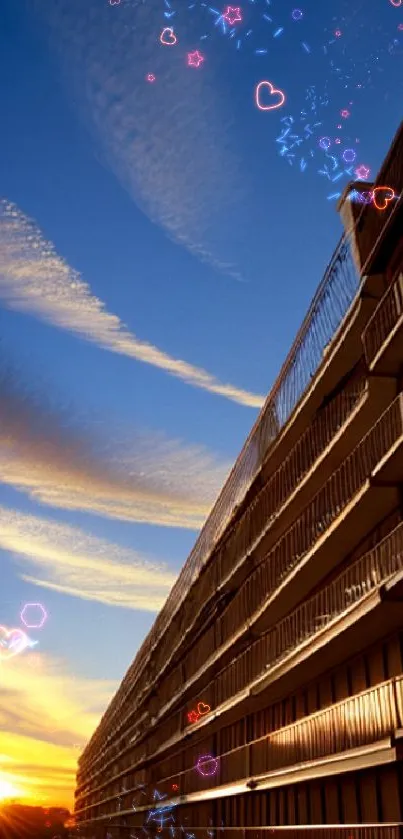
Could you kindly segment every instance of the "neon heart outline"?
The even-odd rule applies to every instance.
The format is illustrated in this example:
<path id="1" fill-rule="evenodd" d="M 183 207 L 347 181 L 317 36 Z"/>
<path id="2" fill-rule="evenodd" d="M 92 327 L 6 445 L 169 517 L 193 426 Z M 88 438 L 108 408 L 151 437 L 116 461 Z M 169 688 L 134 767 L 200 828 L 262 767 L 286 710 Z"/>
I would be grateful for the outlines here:
<path id="1" fill-rule="evenodd" d="M 23 631 L 18 628 L 9 630 L 4 626 L 0 624 L 0 661 L 9 659 L 13 657 L 22 651 L 28 644 L 28 639 L 26 635 Z M 20 638 L 24 643 L 22 647 L 16 649 L 9 654 L 3 655 L 2 652 L 4 650 L 9 653 L 11 648 L 2 646 L 1 634 L 2 630 L 6 639 L 16 633 L 20 636 Z"/>
<path id="2" fill-rule="evenodd" d="M 395 199 L 395 193 L 393 188 L 389 186 L 378 186 L 373 189 L 373 196 L 372 198 L 374 206 L 380 211 L 386 210 L 388 204 Z M 384 200 L 385 202 L 384 206 L 380 206 L 376 203 L 375 196 L 378 190 L 388 190 L 392 192 L 392 196 L 388 200 L 385 196 Z"/>
<path id="3" fill-rule="evenodd" d="M 270 81 L 263 80 L 257 84 L 255 91 L 255 101 L 257 106 L 260 110 L 267 111 L 279 108 L 284 104 L 286 98 L 284 93 L 280 90 L 275 88 Z M 270 90 L 270 95 L 279 94 L 282 98 L 278 104 L 269 106 L 262 106 L 259 101 L 259 93 L 261 86 L 269 86 Z"/>
<path id="4" fill-rule="evenodd" d="M 402 5 L 403 1 L 403 0 L 398 0 L 398 2 L 394 2 L 394 0 L 390 0 L 391 4 L 396 8 L 398 8 Z"/>
<path id="5" fill-rule="evenodd" d="M 211 709 L 209 705 L 202 702 L 199 702 L 197 706 L 197 713 L 201 716 L 205 715 L 211 711 Z M 207 710 L 201 710 L 201 707 L 205 708 Z"/>
<path id="6" fill-rule="evenodd" d="M 174 32 L 174 31 L 173 27 L 165 27 L 162 31 L 160 35 L 160 39 L 161 44 L 166 45 L 175 45 L 177 42 L 177 38 Z M 164 36 L 166 32 L 170 33 L 174 40 L 164 40 Z"/>

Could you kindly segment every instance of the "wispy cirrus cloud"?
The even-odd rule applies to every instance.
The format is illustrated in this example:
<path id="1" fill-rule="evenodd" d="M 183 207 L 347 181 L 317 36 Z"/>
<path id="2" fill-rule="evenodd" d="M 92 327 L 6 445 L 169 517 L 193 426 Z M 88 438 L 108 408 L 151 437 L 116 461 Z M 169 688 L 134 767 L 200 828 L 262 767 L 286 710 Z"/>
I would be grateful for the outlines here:
<path id="1" fill-rule="evenodd" d="M 35 224 L 31 221 L 12 203 L 2 199 L 0 203 L 0 296 L 10 308 L 33 315 L 43 321 L 72 333 L 102 348 L 153 366 L 180 379 L 186 383 L 246 406 L 258 408 L 263 404 L 264 398 L 229 384 L 223 384 L 205 370 L 173 357 L 152 345 L 140 340 L 126 328 L 119 317 L 107 311 L 103 302 L 93 295 L 88 284 L 84 282 L 79 273 L 70 267 L 56 252 L 52 243 L 46 241 Z"/>
<path id="2" fill-rule="evenodd" d="M 40 396 L 33 397 L 15 382 L 13 376 L 0 376 L 0 481 L 27 493 L 37 501 L 59 508 L 85 511 L 108 517 L 197 530 L 201 527 L 229 470 L 229 464 L 220 462 L 204 448 L 169 440 L 162 434 L 135 435 L 107 445 L 103 436 L 71 428 L 71 418 L 42 407 Z M 109 427 L 108 438 L 113 436 Z"/>
<path id="3" fill-rule="evenodd" d="M 82 745 L 89 739 L 118 685 L 115 681 L 82 678 L 69 671 L 62 662 L 43 654 L 34 653 L 31 660 L 36 660 L 37 666 L 30 667 L 30 655 L 24 654 L 0 663 L 0 755 L 2 779 L 9 783 L 20 792 L 20 797 L 28 803 L 72 807 L 78 754 L 77 744 Z"/>
<path id="4" fill-rule="evenodd" d="M 178 242 L 215 268 L 241 280 L 236 253 L 245 231 L 244 205 L 253 205 L 254 193 L 245 174 L 246 166 L 238 147 L 236 125 L 239 109 L 234 107 L 234 91 L 222 84 L 221 49 L 214 51 L 205 47 L 212 41 L 200 41 L 200 31 L 209 31 L 210 21 L 200 20 L 200 8 L 190 14 L 180 3 L 176 4 L 176 15 L 167 24 L 175 27 L 178 43 L 173 49 L 159 44 L 159 35 L 164 25 L 163 10 L 160 0 L 148 0 L 144 3 L 122 2 L 118 11 L 108 4 L 100 6 L 97 0 L 88 0 L 84 7 L 80 0 L 54 0 L 50 7 L 36 2 L 37 10 L 51 25 L 51 45 L 59 52 L 68 85 L 74 92 L 74 100 L 102 152 L 106 163 L 142 211 Z M 187 66 L 187 54 L 197 48 L 206 56 L 203 66 L 196 69 Z M 155 84 L 148 84 L 144 78 L 150 71 L 156 76 Z M 234 242 L 234 226 L 238 234 Z"/>
<path id="5" fill-rule="evenodd" d="M 131 549 L 127 549 L 86 533 L 81 529 L 36 516 L 26 514 L 0 506 L 0 548 L 11 553 L 20 567 L 33 569 L 36 573 L 32 574 L 21 571 L 20 576 L 24 581 L 82 599 L 95 601 L 110 605 L 153 612 L 159 612 L 177 576 L 167 568 L 166 564 L 154 562 Z"/>

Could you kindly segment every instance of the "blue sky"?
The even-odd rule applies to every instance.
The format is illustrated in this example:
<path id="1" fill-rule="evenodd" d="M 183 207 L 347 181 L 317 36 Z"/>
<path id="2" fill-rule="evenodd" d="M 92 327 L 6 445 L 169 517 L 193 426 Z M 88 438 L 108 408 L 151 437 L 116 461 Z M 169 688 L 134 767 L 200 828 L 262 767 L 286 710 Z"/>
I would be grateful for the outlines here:
<path id="1" fill-rule="evenodd" d="M 364 163 L 375 176 L 401 118 L 403 11 L 387 0 L 360 2 L 301 0 L 302 19 L 293 21 L 294 2 L 247 0 L 240 4 L 243 20 L 233 38 L 211 10 L 199 3 L 123 0 L 112 7 L 107 0 L 36 0 L 17 3 L 1 0 L 0 61 L 1 134 L 0 281 L 2 368 L 0 414 L 0 555 L 2 571 L 0 625 L 17 628 L 23 603 L 41 601 L 49 613 L 43 629 L 29 633 L 40 645 L 0 664 L 6 698 L 1 707 L 0 773 L 22 796 L 71 803 L 77 742 L 85 742 L 151 626 L 275 378 L 341 232 L 334 197 L 351 178 L 341 154 L 349 147 L 356 151 L 355 167 Z M 282 108 L 264 112 L 255 108 L 254 91 L 260 80 L 269 80 L 287 96 Z M 179 42 L 170 48 L 159 43 L 159 34 L 166 25 L 173 26 Z M 198 49 L 205 59 L 200 68 L 187 67 L 186 53 Z M 327 156 L 318 143 L 323 136 L 332 140 Z M 55 764 L 65 767 L 63 777 L 54 783 Z M 29 701 L 39 712 L 33 722 Z M 59 700 L 50 706 L 49 691 Z"/>

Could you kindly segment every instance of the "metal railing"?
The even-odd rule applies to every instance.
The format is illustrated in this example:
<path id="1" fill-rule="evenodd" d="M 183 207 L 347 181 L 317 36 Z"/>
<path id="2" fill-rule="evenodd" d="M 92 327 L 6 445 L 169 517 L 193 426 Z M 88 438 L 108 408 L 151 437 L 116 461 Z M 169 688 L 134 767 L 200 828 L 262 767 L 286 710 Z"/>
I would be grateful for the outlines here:
<path id="1" fill-rule="evenodd" d="M 358 599 L 387 576 L 400 567 L 402 552 L 402 531 L 399 527 L 378 546 L 358 560 L 349 568 L 324 592 L 320 592 L 280 622 L 275 629 L 262 636 L 218 674 L 203 690 L 203 700 L 215 708 L 266 672 L 268 664 L 272 666 L 310 635 L 314 635 L 317 630 L 316 621 L 320 618 L 324 625 Z M 367 479 L 375 467 L 403 433 L 403 413 L 402 396 L 399 395 L 364 438 L 322 488 L 299 518 L 250 577 L 249 598 L 250 615 L 265 600 L 297 565 L 316 540 L 349 502 Z M 179 731 L 181 727 L 182 708 L 160 723 L 158 730 L 150 735 L 147 751 L 151 754 Z M 162 706 L 172 698 L 161 689 L 159 700 Z M 95 774 L 103 772 L 105 767 L 101 767 Z"/>
<path id="2" fill-rule="evenodd" d="M 211 702 L 211 706 L 216 708 L 220 703 L 253 680 L 265 675 L 301 647 L 303 643 L 316 637 L 355 604 L 363 600 L 373 591 L 378 588 L 403 569 L 403 523 L 400 523 L 390 534 L 341 573 L 333 582 L 313 596 L 305 603 L 298 607 L 252 645 L 226 668 L 203 691 L 204 700 Z M 164 743 L 164 732 L 157 731 L 150 739 L 149 755 Z M 180 711 L 175 716 L 178 734 L 180 730 Z M 167 763 L 161 758 L 158 766 L 163 769 Z M 202 748 L 209 749 L 209 744 L 205 741 Z M 176 758 L 169 758 L 169 763 L 173 765 Z M 190 699 L 187 705 L 192 704 Z M 169 735 L 173 733 L 171 728 Z"/>
<path id="3" fill-rule="evenodd" d="M 365 356 L 368 366 L 372 363 L 385 341 L 396 325 L 403 314 L 403 274 L 401 272 L 385 293 L 369 321 L 363 333 L 363 341 Z"/>
<path id="4" fill-rule="evenodd" d="M 246 745 L 218 756 L 215 774 L 203 777 L 195 769 L 194 764 L 185 769 L 157 782 L 160 791 L 165 793 L 174 778 L 183 795 L 256 777 L 277 770 L 332 756 L 357 748 L 372 745 L 393 734 L 402 724 L 403 677 L 399 676 L 317 712 L 253 741 Z M 198 743 L 199 754 L 207 754 L 202 743 Z M 186 763 L 190 764 L 194 756 L 186 751 Z M 149 786 L 148 793 L 151 802 L 153 787 Z"/>
<path id="5" fill-rule="evenodd" d="M 359 368 L 346 385 L 318 415 L 297 442 L 288 456 L 259 493 L 244 514 L 231 535 L 220 550 L 219 565 L 220 582 L 230 573 L 235 557 L 240 558 L 253 549 L 254 544 L 264 530 L 267 530 L 278 511 L 329 444 L 362 397 L 367 383 L 363 369 Z"/>
<path id="6" fill-rule="evenodd" d="M 354 299 L 359 287 L 359 279 L 351 253 L 348 237 L 343 236 L 338 244 L 288 356 L 257 420 L 171 592 L 121 685 L 83 754 L 88 757 L 100 742 L 105 729 L 134 686 L 151 652 L 161 637 L 228 524 L 236 507 L 240 504 L 262 464 L 270 445 L 274 442 L 310 383 L 323 360 L 325 348 L 330 343 Z"/>

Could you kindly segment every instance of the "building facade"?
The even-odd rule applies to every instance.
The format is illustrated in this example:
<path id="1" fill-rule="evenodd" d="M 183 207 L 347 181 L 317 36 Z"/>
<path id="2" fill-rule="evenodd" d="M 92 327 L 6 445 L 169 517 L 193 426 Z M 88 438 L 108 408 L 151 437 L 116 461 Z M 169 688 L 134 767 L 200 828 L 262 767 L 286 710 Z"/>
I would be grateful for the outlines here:
<path id="1" fill-rule="evenodd" d="M 84 839 L 131 839 L 161 834 L 161 839 L 264 839 L 268 834 L 287 839 L 299 837 L 366 839 L 403 837 L 403 198 L 403 124 L 394 140 L 374 185 L 354 183 L 354 191 L 370 193 L 370 204 L 350 200 L 351 185 L 340 200 L 339 209 L 345 229 L 295 341 L 261 413 L 165 605 L 79 761 L 75 812 L 77 834 Z"/>

